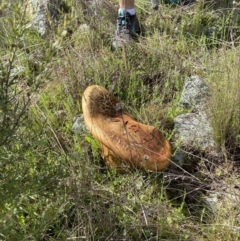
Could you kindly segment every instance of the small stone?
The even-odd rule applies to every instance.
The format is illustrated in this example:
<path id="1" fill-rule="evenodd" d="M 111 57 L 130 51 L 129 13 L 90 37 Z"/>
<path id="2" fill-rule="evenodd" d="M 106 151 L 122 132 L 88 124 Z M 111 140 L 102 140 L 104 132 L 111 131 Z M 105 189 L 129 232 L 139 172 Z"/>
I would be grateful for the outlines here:
<path id="1" fill-rule="evenodd" d="M 87 130 L 85 126 L 83 114 L 82 114 L 79 116 L 74 118 L 74 123 L 72 127 L 72 131 L 76 134 L 80 134 L 84 132 L 87 132 Z"/>
<path id="2" fill-rule="evenodd" d="M 186 153 L 183 151 L 178 149 L 174 155 L 173 154 L 172 160 L 172 164 L 173 166 L 182 167 L 187 157 Z"/>

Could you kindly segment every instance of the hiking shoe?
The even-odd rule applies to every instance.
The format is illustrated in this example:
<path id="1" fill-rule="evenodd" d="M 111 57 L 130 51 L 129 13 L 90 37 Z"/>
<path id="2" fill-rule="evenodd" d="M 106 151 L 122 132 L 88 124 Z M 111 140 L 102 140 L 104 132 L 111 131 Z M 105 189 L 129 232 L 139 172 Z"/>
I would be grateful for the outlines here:
<path id="1" fill-rule="evenodd" d="M 153 11 L 154 10 L 158 10 L 160 3 L 160 1 L 158 0 L 151 0 L 152 6 Z"/>
<path id="2" fill-rule="evenodd" d="M 123 45 L 131 41 L 131 39 L 136 40 L 138 35 L 140 32 L 139 22 L 137 17 L 136 15 L 132 15 L 129 13 L 123 10 L 119 13 L 119 15 L 117 19 L 117 27 L 113 41 L 113 46 L 114 48 L 123 47 Z"/>

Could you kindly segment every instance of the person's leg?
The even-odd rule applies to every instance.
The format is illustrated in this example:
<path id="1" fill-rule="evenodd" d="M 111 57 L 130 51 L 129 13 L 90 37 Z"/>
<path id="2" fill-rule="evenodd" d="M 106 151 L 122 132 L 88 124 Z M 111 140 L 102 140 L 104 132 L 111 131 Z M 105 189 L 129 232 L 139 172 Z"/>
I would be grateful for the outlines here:
<path id="1" fill-rule="evenodd" d="M 127 9 L 125 10 L 130 9 L 134 9 L 135 5 L 135 0 L 119 0 L 119 9 Z"/>
<path id="2" fill-rule="evenodd" d="M 135 8 L 134 3 L 135 5 L 135 0 L 119 0 L 119 6 L 117 22 L 117 27 L 113 41 L 113 45 L 115 48 L 118 47 L 123 47 L 124 44 L 129 42 L 132 39 L 136 39 L 137 35 L 140 31 L 139 23 L 137 18 L 136 15 Z"/>

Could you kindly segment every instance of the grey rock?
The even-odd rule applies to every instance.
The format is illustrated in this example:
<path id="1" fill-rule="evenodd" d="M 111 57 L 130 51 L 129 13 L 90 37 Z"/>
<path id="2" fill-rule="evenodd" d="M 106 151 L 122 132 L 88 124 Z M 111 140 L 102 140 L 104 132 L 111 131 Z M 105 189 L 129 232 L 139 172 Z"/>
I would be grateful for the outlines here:
<path id="1" fill-rule="evenodd" d="M 50 21 L 57 17 L 58 15 L 58 9 L 62 2 L 62 0 L 31 0 L 31 8 L 33 15 L 33 24 L 37 29 L 41 36 L 44 37 L 48 34 L 50 25 Z"/>
<path id="2" fill-rule="evenodd" d="M 178 115 L 174 120 L 175 127 L 174 130 L 174 134 L 172 139 L 174 144 L 179 150 L 186 151 L 197 151 L 204 152 L 208 155 L 214 158 L 221 156 L 216 149 L 216 144 L 214 138 L 214 132 L 209 119 L 205 111 L 209 102 L 210 90 L 207 84 L 198 76 L 193 76 L 188 78 L 186 82 L 180 99 L 179 106 L 188 109 L 189 113 Z M 185 162 L 187 155 L 183 155 L 181 152 L 176 154 L 172 161 L 181 166 Z"/>
<path id="3" fill-rule="evenodd" d="M 217 193 L 213 192 L 212 191 L 209 195 L 203 196 L 203 200 L 206 202 L 207 206 L 208 209 L 214 212 L 217 212 L 220 208 L 221 205 L 218 204 L 220 204 L 219 202 L 219 198 Z"/>
<path id="4" fill-rule="evenodd" d="M 88 132 L 88 131 L 85 125 L 84 120 L 83 114 L 82 114 L 79 116 L 74 118 L 74 123 L 72 127 L 72 131 L 76 134 L 80 134 Z"/>
<path id="5" fill-rule="evenodd" d="M 204 202 L 205 200 L 206 206 L 207 208 L 215 214 L 217 214 L 220 212 L 225 215 L 232 211 L 237 210 L 240 202 L 240 194 L 239 185 L 236 185 L 237 180 L 231 180 L 231 182 L 228 181 L 230 180 L 219 180 L 218 184 L 214 183 L 213 182 L 212 187 L 210 192 L 204 196 L 203 197 Z"/>
<path id="6" fill-rule="evenodd" d="M 12 70 L 11 68 L 10 77 L 13 78 L 17 78 L 19 76 L 24 74 L 25 68 L 26 67 L 21 66 L 18 66 L 14 67 Z"/>
<path id="7" fill-rule="evenodd" d="M 193 112 L 198 112 L 204 109 L 207 103 L 208 103 L 208 99 L 210 95 L 210 90 L 206 83 L 198 76 L 193 76 L 188 78 L 184 86 L 184 88 L 180 99 L 179 106 L 182 107 L 189 109 L 192 109 Z"/>
<path id="8" fill-rule="evenodd" d="M 158 10 L 159 9 L 160 1 L 158 0 L 151 0 L 152 6 L 153 11 L 154 10 Z"/>
<path id="9" fill-rule="evenodd" d="M 180 167 L 178 166 L 182 167 L 187 157 L 186 151 L 185 153 L 183 150 L 179 149 L 177 149 L 172 157 L 172 166 L 176 167 Z"/>
<path id="10" fill-rule="evenodd" d="M 215 142 L 213 136 L 213 130 L 207 116 L 205 112 L 202 112 L 198 113 L 191 113 L 183 114 L 178 116 L 174 119 L 175 127 L 175 131 L 174 138 L 178 143 L 179 141 L 180 146 L 189 147 L 190 147 L 190 149 L 202 150 L 206 150 L 208 148 L 212 148 L 215 146 Z"/>

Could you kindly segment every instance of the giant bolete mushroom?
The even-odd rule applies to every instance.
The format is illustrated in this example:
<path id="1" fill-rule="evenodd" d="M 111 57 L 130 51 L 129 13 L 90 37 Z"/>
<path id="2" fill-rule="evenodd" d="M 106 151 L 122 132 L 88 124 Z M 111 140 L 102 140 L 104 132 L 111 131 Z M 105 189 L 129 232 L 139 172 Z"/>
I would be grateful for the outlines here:
<path id="1" fill-rule="evenodd" d="M 100 141 L 102 156 L 107 165 L 115 168 L 118 170 L 122 170 L 126 168 L 137 168 L 155 172 L 163 170 L 170 165 L 171 152 L 171 148 L 169 143 L 159 130 L 152 126 L 146 125 L 138 122 L 125 110 L 123 105 L 108 91 L 103 87 L 96 85 L 92 85 L 85 90 L 82 96 L 82 107 L 85 125 L 94 137 Z"/>

